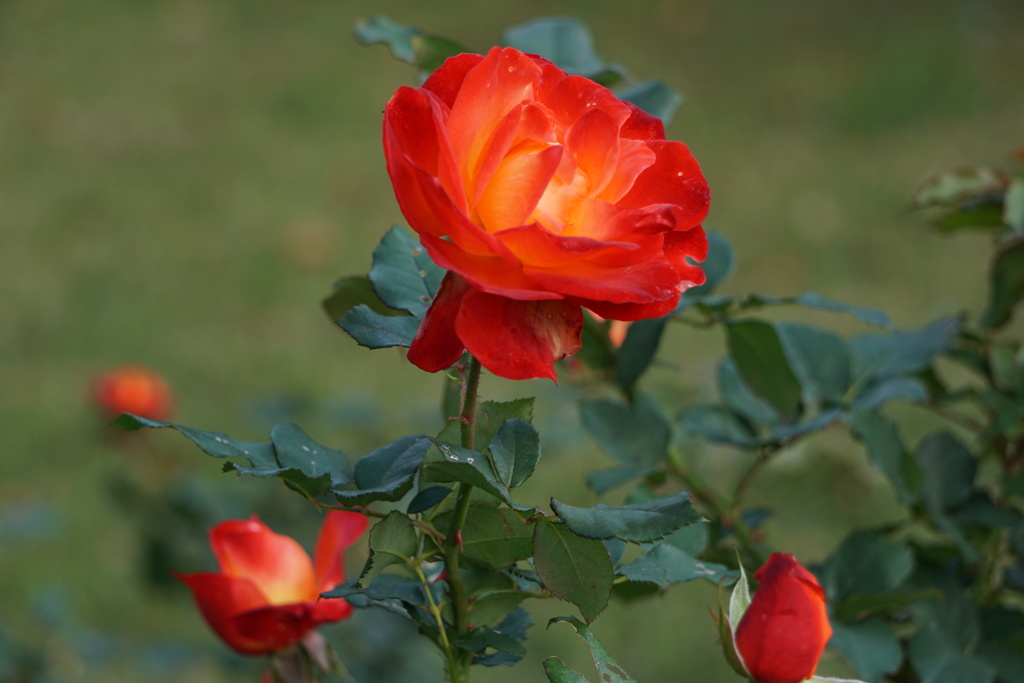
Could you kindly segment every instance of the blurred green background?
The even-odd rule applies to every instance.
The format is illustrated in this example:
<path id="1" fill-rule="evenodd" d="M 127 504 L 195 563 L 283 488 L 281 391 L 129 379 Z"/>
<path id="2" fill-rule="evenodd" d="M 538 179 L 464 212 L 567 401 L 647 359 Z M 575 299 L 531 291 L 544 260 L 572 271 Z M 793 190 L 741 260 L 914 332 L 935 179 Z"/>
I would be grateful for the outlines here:
<path id="1" fill-rule="evenodd" d="M 438 430 L 440 381 L 403 362 L 400 352 L 362 350 L 326 319 L 318 305 L 336 277 L 368 270 L 372 248 L 390 225 L 401 221 L 384 169 L 379 140 L 381 110 L 394 88 L 415 81 L 414 69 L 351 40 L 353 22 L 379 12 L 482 51 L 499 41 L 503 28 L 540 16 L 575 15 L 591 27 L 600 55 L 642 79 L 661 78 L 687 97 L 667 133 L 692 147 L 714 194 L 708 222 L 734 243 L 739 262 L 724 291 L 785 295 L 811 290 L 848 303 L 881 308 L 902 328 L 918 325 L 953 310 L 981 306 L 989 246 L 978 236 L 935 237 L 905 208 L 915 188 L 927 175 L 964 163 L 1004 164 L 1011 150 L 1024 144 L 1024 5 L 1017 0 L 806 2 L 623 0 L 480 2 L 229 0 L 4 0 L 0 5 L 0 423 L 0 681 L 13 656 L 38 658 L 58 681 L 256 681 L 260 666 L 232 656 L 207 632 L 185 591 L 145 582 L 143 532 L 162 526 L 160 514 L 125 505 L 125 487 L 215 517 L 259 510 L 312 536 L 317 522 L 278 482 L 236 481 L 177 435 L 156 433 L 125 441 L 106 429 L 87 399 L 91 377 L 113 365 L 142 362 L 165 374 L 178 400 L 176 421 L 257 441 L 279 420 L 297 420 L 316 438 L 356 456 L 408 432 Z M 770 542 L 809 561 L 824 557 L 847 528 L 896 515 L 889 492 L 851 441 L 827 437 L 780 459 L 754 484 L 753 501 L 787 501 L 768 528 Z M 594 628 L 627 670 L 644 683 L 739 680 L 720 661 L 705 606 L 715 602 L 713 586 L 683 585 L 658 602 L 614 603 Z M 482 391 L 488 399 L 538 394 L 546 458 L 523 498 L 542 504 L 552 492 L 577 505 L 593 502 L 581 474 L 606 462 L 576 427 L 573 388 L 538 381 L 516 385 L 488 377 Z M 362 614 L 328 632 L 365 682 L 429 681 L 440 660 L 403 669 L 396 661 L 424 656 L 415 637 L 386 615 Z M 720 336 L 672 328 L 662 352 L 675 366 L 652 370 L 645 388 L 677 401 L 710 393 Z M 585 651 L 564 626 L 543 631 L 547 617 L 571 612 L 568 605 L 551 603 L 536 609 L 528 659 L 517 668 L 478 671 L 480 682 L 544 680 L 538 661 L 556 652 L 588 674 Z M 211 564 L 202 532 L 178 540 L 198 571 Z M 704 454 L 708 474 L 727 476 L 730 452 Z M 842 661 L 829 656 L 821 672 L 842 674 Z M 857 327 L 837 317 L 821 321 L 845 332 Z"/>

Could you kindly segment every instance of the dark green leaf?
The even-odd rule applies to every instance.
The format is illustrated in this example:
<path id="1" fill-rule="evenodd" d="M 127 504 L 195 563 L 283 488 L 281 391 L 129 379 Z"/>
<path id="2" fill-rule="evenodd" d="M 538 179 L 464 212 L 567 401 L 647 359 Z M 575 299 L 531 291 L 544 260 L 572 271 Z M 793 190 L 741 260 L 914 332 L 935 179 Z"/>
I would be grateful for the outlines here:
<path id="1" fill-rule="evenodd" d="M 418 318 L 422 318 L 436 293 L 445 271 L 435 265 L 419 242 L 400 227 L 394 226 L 387 232 L 375 250 L 373 256 L 373 265 L 368 277 L 379 299 L 393 309 L 406 311 Z"/>
<path id="2" fill-rule="evenodd" d="M 406 510 L 407 514 L 418 514 L 426 511 L 434 507 L 446 498 L 451 492 L 450 487 L 440 486 L 434 486 L 419 491 L 409 503 Z"/>
<path id="3" fill-rule="evenodd" d="M 626 577 L 632 581 L 656 584 L 659 588 L 664 589 L 674 583 L 680 583 L 700 579 L 706 579 L 714 583 L 735 577 L 737 573 L 722 565 L 697 559 L 694 555 L 672 543 L 666 541 L 652 545 L 644 555 L 618 570 L 617 574 Z"/>
<path id="4" fill-rule="evenodd" d="M 510 497 L 508 488 L 499 481 L 486 455 L 441 441 L 434 441 L 445 460 L 428 463 L 421 471 L 421 482 L 446 483 L 457 482 L 471 485 L 503 501 L 515 510 L 528 511 L 533 509 L 516 503 Z"/>
<path id="5" fill-rule="evenodd" d="M 908 655 L 919 675 L 921 683 L 991 683 L 995 677 L 995 671 L 991 664 L 978 657 L 969 655 L 952 639 L 942 624 L 931 622 L 921 623 L 919 629 L 909 640 Z"/>
<path id="6" fill-rule="evenodd" d="M 359 304 L 365 305 L 375 312 L 385 315 L 394 315 L 398 313 L 384 304 L 374 291 L 369 279 L 364 276 L 348 276 L 337 281 L 334 285 L 334 292 L 323 300 L 322 304 L 326 313 L 332 321 L 338 320 L 347 312 Z"/>
<path id="7" fill-rule="evenodd" d="M 832 621 L 833 635 L 828 645 L 839 650 L 866 681 L 879 681 L 884 675 L 896 671 L 902 662 L 903 657 L 899 640 L 885 621 L 878 617 L 864 621 L 846 624 Z"/>
<path id="8" fill-rule="evenodd" d="M 915 456 L 922 473 L 922 491 L 924 502 L 934 511 L 947 510 L 965 502 L 971 495 L 977 467 L 973 457 L 968 449 L 954 436 L 948 432 L 937 432 L 929 435 L 919 443 Z"/>
<path id="9" fill-rule="evenodd" d="M 463 53 L 470 52 L 467 48 L 449 39 L 430 35 L 418 35 L 411 38 L 411 43 L 416 55 L 418 68 L 425 73 L 430 73 L 442 66 L 448 58 Z"/>
<path id="10" fill-rule="evenodd" d="M 478 405 L 475 427 L 475 442 L 479 447 L 492 442 L 501 427 L 507 420 L 516 419 L 532 424 L 533 416 L 534 397 L 527 397 L 504 402 L 490 401 L 483 401 Z"/>
<path id="11" fill-rule="evenodd" d="M 635 322 L 630 325 L 624 341 L 616 357 L 615 366 L 615 372 L 616 380 L 623 389 L 629 391 L 652 362 L 657 352 L 668 318 L 655 318 Z"/>
<path id="12" fill-rule="evenodd" d="M 954 169 L 937 174 L 926 180 L 916 192 L 913 201 L 915 208 L 935 206 L 942 207 L 954 207 L 970 199 L 986 196 L 995 192 L 1002 191 L 1006 184 L 1006 179 L 998 169 L 981 166 L 968 166 Z"/>
<path id="13" fill-rule="evenodd" d="M 776 412 L 764 401 L 750 390 L 741 377 L 734 361 L 729 357 L 719 363 L 716 375 L 718 389 L 724 403 L 735 412 L 752 422 L 770 425 L 778 423 L 779 418 Z"/>
<path id="14" fill-rule="evenodd" d="M 361 345 L 370 349 L 385 348 L 397 346 L 409 347 L 420 324 L 420 319 L 409 316 L 401 316 L 381 315 L 362 303 L 345 313 L 336 323 Z"/>
<path id="15" fill-rule="evenodd" d="M 650 472 L 665 456 L 671 436 L 671 427 L 657 403 L 645 396 L 639 394 L 631 405 L 607 399 L 580 402 L 582 423 L 586 429 L 608 455 L 630 468 L 642 473 Z"/>
<path id="16" fill-rule="evenodd" d="M 539 55 L 553 62 L 568 73 L 588 76 L 602 72 L 606 69 L 604 62 L 596 54 L 591 36 L 587 28 L 573 18 L 546 18 L 532 21 L 506 29 L 503 43 L 526 53 Z"/>
<path id="17" fill-rule="evenodd" d="M 410 518 L 396 511 L 392 511 L 388 516 L 373 526 L 369 535 L 370 554 L 359 580 L 359 586 L 364 587 L 386 568 L 395 564 L 404 564 L 411 558 L 416 556 L 419 542 L 416 531 Z"/>
<path id="18" fill-rule="evenodd" d="M 852 407 L 868 410 L 876 410 L 889 401 L 898 400 L 909 402 L 922 402 L 928 397 L 927 389 L 919 379 L 901 376 L 895 376 L 867 382 L 862 389 L 852 400 Z"/>
<path id="19" fill-rule="evenodd" d="M 607 550 L 600 541 L 580 537 L 562 524 L 541 521 L 535 524 L 533 539 L 533 552 L 535 568 L 540 579 L 555 596 L 576 605 L 588 623 L 594 620 L 607 606 L 613 579 L 613 569 Z"/>
<path id="20" fill-rule="evenodd" d="M 996 255 L 990 270 L 990 287 L 988 305 L 980 320 L 983 326 L 990 329 L 998 329 L 1009 321 L 1016 306 L 1024 296 L 1024 238 L 1018 238 L 1000 248 Z"/>
<path id="21" fill-rule="evenodd" d="M 685 491 L 637 504 L 612 507 L 603 504 L 588 508 L 579 508 L 562 503 L 553 498 L 550 506 L 574 533 L 587 538 L 600 539 L 618 538 L 622 540 L 637 543 L 650 542 L 659 539 L 680 528 L 703 520 L 700 514 L 693 509 L 689 494 Z"/>
<path id="22" fill-rule="evenodd" d="M 833 301 L 813 292 L 808 292 L 792 298 L 792 302 L 805 307 L 824 311 L 849 314 L 863 323 L 877 327 L 890 328 L 892 324 L 888 317 L 882 312 L 877 310 Z"/>
<path id="23" fill-rule="evenodd" d="M 548 679 L 550 683 L 589 683 L 586 678 L 568 667 L 560 660 L 556 657 L 552 656 L 544 660 L 543 665 Z"/>
<path id="24" fill-rule="evenodd" d="M 520 641 L 512 636 L 504 634 L 487 627 L 476 627 L 465 636 L 453 642 L 454 646 L 477 655 L 482 655 L 487 649 L 491 649 L 521 657 L 525 654 L 525 649 Z"/>
<path id="25" fill-rule="evenodd" d="M 528 558 L 531 554 L 532 529 L 512 510 L 484 505 L 472 505 L 462 531 L 463 555 L 473 561 L 482 564 L 492 569 L 499 569 L 511 565 L 520 560 Z M 451 513 L 446 513 L 435 518 L 435 525 L 439 528 L 447 528 Z"/>
<path id="26" fill-rule="evenodd" d="M 358 22 L 355 27 L 355 37 L 360 44 L 369 45 L 380 43 L 387 45 L 395 59 L 418 66 L 422 71 L 431 71 L 440 66 L 444 58 L 468 51 L 450 40 L 424 34 L 417 28 L 396 23 L 384 16 L 378 15 L 367 20 Z"/>
<path id="27" fill-rule="evenodd" d="M 798 379 L 790 367 L 775 329 L 770 323 L 756 320 L 737 321 L 726 324 L 727 341 L 730 354 L 747 386 L 769 403 L 787 420 L 794 420 L 801 412 L 801 387 Z"/>
<path id="28" fill-rule="evenodd" d="M 549 620 L 549 625 L 558 622 L 564 622 L 570 624 L 580 636 L 588 645 L 598 673 L 599 680 L 603 683 L 636 683 L 608 652 L 598 640 L 589 627 L 573 617 L 557 617 Z"/>
<path id="29" fill-rule="evenodd" d="M 900 501 L 906 504 L 912 503 L 919 498 L 920 472 L 916 463 L 906 451 L 895 423 L 873 411 L 857 409 L 848 415 L 846 421 L 855 436 L 865 444 L 870 459 L 879 470 L 889 478 Z"/>
<path id="30" fill-rule="evenodd" d="M 396 501 L 406 494 L 412 486 L 414 477 L 431 442 L 426 437 L 413 435 L 402 437 L 388 445 L 374 451 L 360 459 L 354 467 L 354 479 L 355 489 L 343 488 L 331 488 L 340 502 L 350 506 L 365 505 L 375 501 Z"/>
<path id="31" fill-rule="evenodd" d="M 343 598 L 356 608 L 379 607 L 405 618 L 413 618 L 416 606 L 425 607 L 429 604 L 421 582 L 415 579 L 394 575 L 380 575 L 364 588 L 357 587 L 357 580 L 351 580 L 321 595 L 326 598 Z M 433 588 L 435 602 L 441 601 L 444 597 L 441 593 L 443 584 L 437 583 Z"/>
<path id="32" fill-rule="evenodd" d="M 646 474 L 647 473 L 631 466 L 616 467 L 589 473 L 585 477 L 588 487 L 597 494 L 601 495 L 614 488 Z"/>
<path id="33" fill-rule="evenodd" d="M 822 571 L 822 584 L 833 601 L 838 601 L 853 595 L 868 595 L 887 592 L 899 587 L 907 579 L 914 567 L 913 553 L 907 545 L 901 542 L 888 540 L 883 533 L 869 530 L 853 532 L 829 558 Z"/>
<path id="34" fill-rule="evenodd" d="M 683 409 L 679 417 L 679 422 L 683 429 L 693 435 L 711 442 L 747 448 L 757 447 L 758 440 L 754 429 L 747 420 L 723 406 L 716 404 L 693 404 Z"/>
<path id="35" fill-rule="evenodd" d="M 491 456 L 491 463 L 498 479 L 509 489 L 519 486 L 527 480 L 533 472 L 541 457 L 541 447 L 539 434 L 530 424 L 517 418 L 512 418 L 504 422 L 488 446 L 488 450 Z"/>
<path id="36" fill-rule="evenodd" d="M 661 81 L 651 80 L 624 89 L 616 93 L 620 99 L 630 102 L 651 115 L 660 118 L 666 126 L 670 124 L 676 111 L 683 101 L 682 96 L 677 92 Z"/>
<path id="37" fill-rule="evenodd" d="M 850 354 L 844 341 L 834 334 L 805 325 L 783 323 L 775 327 L 792 370 L 803 386 L 803 396 L 811 405 L 838 404 L 843 401 L 851 380 L 851 363 Z"/>
<path id="38" fill-rule="evenodd" d="M 871 378 L 878 378 L 915 373 L 925 368 L 932 362 L 936 355 L 949 349 L 962 323 L 962 316 L 956 315 L 933 322 L 917 331 L 862 335 L 847 341 L 853 355 L 852 376 L 856 383 Z"/>

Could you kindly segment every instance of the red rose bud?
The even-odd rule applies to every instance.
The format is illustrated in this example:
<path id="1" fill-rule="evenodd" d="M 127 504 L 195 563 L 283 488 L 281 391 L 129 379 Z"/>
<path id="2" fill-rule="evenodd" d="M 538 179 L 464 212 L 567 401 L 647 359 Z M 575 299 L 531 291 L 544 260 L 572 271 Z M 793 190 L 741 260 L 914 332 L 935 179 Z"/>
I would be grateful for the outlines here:
<path id="1" fill-rule="evenodd" d="M 162 377 L 152 370 L 141 366 L 123 366 L 109 371 L 96 378 L 93 384 L 92 391 L 94 401 L 107 416 L 113 418 L 125 412 L 157 420 L 163 420 L 169 418 L 173 411 L 173 402 L 169 387 Z"/>
<path id="2" fill-rule="evenodd" d="M 345 600 L 320 598 L 320 593 L 332 589 L 344 580 L 344 553 L 367 528 L 368 518 L 355 512 L 331 511 L 325 516 L 312 559 L 294 539 L 273 532 L 255 516 L 247 520 L 228 520 L 210 530 L 211 546 L 220 567 L 219 572 L 178 575 L 191 589 L 199 610 L 215 633 L 230 647 L 243 654 L 258 655 L 280 650 L 297 643 L 320 624 L 348 618 L 353 608 Z"/>
<path id="3" fill-rule="evenodd" d="M 409 360 L 431 373 L 453 365 L 466 349 L 494 374 L 514 379 L 555 376 L 554 363 L 581 348 L 582 306 L 609 320 L 636 320 L 662 316 L 675 309 L 681 291 L 704 282 L 703 271 L 689 261 L 703 261 L 708 245 L 701 224 L 709 208 L 709 189 L 696 161 L 682 142 L 666 141 L 662 122 L 585 77 L 568 75 L 548 61 L 510 48 L 493 48 L 487 55 L 463 54 L 449 59 L 418 88 L 401 87 L 388 102 L 384 116 L 383 141 L 387 167 L 400 209 L 434 261 L 448 272 L 410 347 Z"/>
<path id="4" fill-rule="evenodd" d="M 792 555 L 773 553 L 754 576 L 761 583 L 734 632 L 735 648 L 749 676 L 760 683 L 797 683 L 813 676 L 822 653 L 832 633 L 827 617 L 825 595 L 814 576 L 799 564 Z"/>

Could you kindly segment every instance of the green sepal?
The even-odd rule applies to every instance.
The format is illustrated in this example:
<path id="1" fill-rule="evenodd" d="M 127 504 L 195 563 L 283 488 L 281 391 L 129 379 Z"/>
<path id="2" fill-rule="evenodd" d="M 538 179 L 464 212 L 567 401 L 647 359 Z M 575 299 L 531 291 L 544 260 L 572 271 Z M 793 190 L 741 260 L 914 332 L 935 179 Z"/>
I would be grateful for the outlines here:
<path id="1" fill-rule="evenodd" d="M 718 614 L 711 613 L 718 630 L 721 645 L 726 661 L 735 672 L 741 676 L 749 678 L 741 659 L 735 647 L 734 636 L 734 627 L 730 617 L 726 613 L 723 595 L 724 579 L 718 583 L 718 589 L 717 593 L 719 606 Z M 741 574 L 741 578 L 736 581 L 733 594 L 741 584 L 746 586 L 746 579 L 745 574 Z M 739 571 L 743 571 L 741 566 Z"/>

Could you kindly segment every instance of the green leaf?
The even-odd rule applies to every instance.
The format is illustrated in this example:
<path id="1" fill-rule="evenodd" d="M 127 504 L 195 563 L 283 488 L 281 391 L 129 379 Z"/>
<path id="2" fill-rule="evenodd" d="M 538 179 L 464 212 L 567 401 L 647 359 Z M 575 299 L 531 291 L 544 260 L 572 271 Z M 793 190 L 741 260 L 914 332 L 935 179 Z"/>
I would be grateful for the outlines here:
<path id="1" fill-rule="evenodd" d="M 385 569 L 393 564 L 406 564 L 409 559 L 417 555 L 419 540 L 411 519 L 398 511 L 392 511 L 382 520 L 373 526 L 369 535 L 370 554 L 358 583 L 359 587 L 364 587 Z"/>
<path id="2" fill-rule="evenodd" d="M 392 310 L 380 300 L 367 277 L 363 276 L 349 276 L 340 279 L 335 283 L 333 292 L 322 301 L 322 305 L 329 318 L 333 321 L 340 319 L 345 313 L 360 304 L 365 305 L 375 312 L 385 315 L 394 315 L 399 312 Z"/>
<path id="3" fill-rule="evenodd" d="M 640 543 L 655 541 L 682 527 L 702 521 L 702 517 L 692 506 L 689 492 L 681 492 L 637 504 L 612 507 L 602 504 L 589 508 L 574 507 L 560 502 L 553 498 L 550 506 L 572 531 L 581 536 L 594 539 L 618 538 L 625 541 Z"/>
<path id="4" fill-rule="evenodd" d="M 723 580 L 731 580 L 737 576 L 735 572 L 722 565 L 697 559 L 694 553 L 688 552 L 670 540 L 666 539 L 647 548 L 644 555 L 617 570 L 617 574 L 635 582 L 655 584 L 663 590 L 675 583 L 682 583 L 700 579 L 704 579 L 717 583 Z"/>
<path id="5" fill-rule="evenodd" d="M 336 323 L 351 336 L 360 345 L 370 349 L 387 348 L 396 346 L 409 347 L 419 327 L 420 319 L 408 316 L 381 315 L 362 303 L 344 314 Z"/>
<path id="6" fill-rule="evenodd" d="M 359 608 L 378 607 L 408 619 L 414 618 L 417 607 L 425 607 L 429 604 L 422 583 L 417 579 L 391 574 L 385 574 L 374 579 L 364 587 L 359 587 L 356 580 L 350 580 L 320 595 L 327 598 L 343 598 L 354 607 Z M 444 598 L 442 591 L 444 583 L 436 583 L 431 588 L 435 602 L 441 602 Z"/>
<path id="7" fill-rule="evenodd" d="M 801 387 L 798 379 L 790 367 L 775 329 L 770 323 L 757 320 L 745 320 L 729 323 L 725 326 L 730 354 L 746 384 L 770 404 L 787 420 L 794 420 L 801 412 Z"/>
<path id="8" fill-rule="evenodd" d="M 417 28 L 399 24 L 384 16 L 378 15 L 367 20 L 358 22 L 354 31 L 356 39 L 361 45 L 367 46 L 379 43 L 386 44 L 395 59 L 418 66 L 421 70 L 429 72 L 439 67 L 446 57 L 469 51 L 453 41 L 435 36 L 425 35 Z"/>
<path id="9" fill-rule="evenodd" d="M 937 174 L 926 180 L 915 194 L 913 201 L 914 208 L 935 207 L 955 207 L 966 201 L 1002 191 L 1007 181 L 1000 171 L 991 167 L 971 166 L 954 169 Z"/>
<path id="10" fill-rule="evenodd" d="M 436 506 L 453 492 L 451 488 L 443 486 L 436 486 L 419 490 L 409 503 L 406 510 L 407 514 L 418 514 L 426 511 Z"/>
<path id="11" fill-rule="evenodd" d="M 507 29 L 504 34 L 503 41 L 505 45 L 516 48 L 522 52 L 539 55 L 553 62 L 568 73 L 589 76 L 603 72 L 607 68 L 604 62 L 596 54 L 592 38 L 588 29 L 575 19 L 567 18 L 546 18 L 531 21 Z"/>
<path id="12" fill-rule="evenodd" d="M 487 627 L 476 627 L 464 637 L 452 642 L 454 646 L 480 656 L 488 649 L 511 654 L 521 658 L 526 652 L 521 642 L 511 635 L 504 634 Z"/>
<path id="13" fill-rule="evenodd" d="M 802 384 L 804 398 L 812 405 L 830 404 L 835 405 L 842 402 L 851 383 L 851 362 L 850 353 L 844 341 L 834 334 L 806 325 L 781 323 L 775 327 L 793 372 Z"/>
<path id="14" fill-rule="evenodd" d="M 909 639 L 908 656 L 917 671 L 922 683 L 992 683 L 995 678 L 995 671 L 993 666 L 979 657 L 968 655 L 944 629 L 942 625 L 932 622 L 921 623 L 915 634 Z"/>
<path id="15" fill-rule="evenodd" d="M 262 478 L 277 477 L 309 499 L 316 498 L 330 489 L 351 484 L 353 476 L 344 453 L 317 444 L 298 427 L 291 424 L 278 425 L 271 432 L 273 444 L 258 443 L 235 440 L 221 433 L 197 429 L 125 414 L 113 422 L 129 431 L 141 428 L 172 428 L 186 436 L 202 450 L 213 457 L 248 461 L 248 466 L 233 461 L 225 465 L 225 470 Z"/>
<path id="16" fill-rule="evenodd" d="M 772 425 L 779 423 L 779 416 L 766 402 L 751 391 L 740 375 L 733 358 L 726 358 L 720 362 L 717 369 L 716 378 L 718 389 L 724 403 L 731 409 L 751 422 Z"/>
<path id="17" fill-rule="evenodd" d="M 989 273 L 990 287 L 988 305 L 980 320 L 981 325 L 989 329 L 998 329 L 1009 321 L 1016 306 L 1024 296 L 1024 238 L 1019 237 L 1001 247 L 996 255 Z"/>
<path id="18" fill-rule="evenodd" d="M 683 409 L 679 416 L 679 424 L 686 432 L 711 442 L 736 446 L 742 448 L 753 448 L 757 446 L 758 441 L 754 428 L 745 418 L 718 404 L 693 404 Z"/>
<path id="19" fill-rule="evenodd" d="M 1007 188 L 1004 199 L 1003 222 L 1017 233 L 1024 233 L 1024 178 L 1017 177 L 1012 180 Z"/>
<path id="20" fill-rule="evenodd" d="M 619 467 L 618 466 L 607 469 L 589 473 L 585 477 L 586 485 L 597 494 L 602 495 L 608 491 L 639 477 L 643 476 L 647 473 L 631 466 Z"/>
<path id="21" fill-rule="evenodd" d="M 518 419 L 532 424 L 533 416 L 534 397 L 527 397 L 504 402 L 490 401 L 483 401 L 478 405 L 475 427 L 475 443 L 480 446 L 491 443 L 504 423 L 511 419 Z"/>
<path id="22" fill-rule="evenodd" d="M 902 585 L 914 569 L 914 557 L 910 548 L 903 542 L 890 540 L 882 533 L 870 530 L 862 530 L 850 534 L 829 558 L 823 568 L 821 575 L 822 584 L 833 602 L 838 602 L 851 596 L 886 593 Z"/>
<path id="23" fill-rule="evenodd" d="M 646 396 L 638 395 L 631 405 L 607 399 L 580 402 L 580 409 L 583 426 L 607 454 L 619 462 L 640 473 L 649 472 L 664 458 L 671 438 L 671 426 L 662 413 L 658 404 Z"/>
<path id="24" fill-rule="evenodd" d="M 852 355 L 852 376 L 855 382 L 861 382 L 868 378 L 880 378 L 915 373 L 927 367 L 938 354 L 950 349 L 963 321 L 962 316 L 955 315 L 938 320 L 915 331 L 863 335 L 852 338 L 848 342 Z"/>
<path id="25" fill-rule="evenodd" d="M 445 271 L 435 265 L 419 242 L 402 228 L 394 226 L 385 235 L 375 250 L 373 256 L 373 265 L 368 277 L 381 301 L 391 308 L 408 312 L 420 319 L 426 312 L 437 291 Z"/>
<path id="26" fill-rule="evenodd" d="M 529 557 L 532 552 L 532 529 L 512 510 L 484 505 L 472 505 L 462 531 L 463 555 L 469 559 L 493 569 L 503 568 Z M 440 528 L 447 528 L 452 513 L 448 512 L 435 518 L 435 527 Z"/>
<path id="27" fill-rule="evenodd" d="M 907 452 L 900 437 L 897 424 L 873 411 L 858 409 L 850 413 L 845 419 L 855 436 L 865 444 L 869 457 L 873 463 L 891 482 L 900 502 L 907 504 L 915 502 L 919 497 L 920 472 L 916 463 Z"/>
<path id="28" fill-rule="evenodd" d="M 837 302 L 826 298 L 814 292 L 808 292 L 792 298 L 792 302 L 805 307 L 830 312 L 845 313 L 868 325 L 885 328 L 892 328 L 892 323 L 884 312 L 873 309 Z"/>
<path id="29" fill-rule="evenodd" d="M 661 81 L 651 80 L 618 91 L 616 95 L 621 99 L 632 103 L 650 115 L 660 118 L 667 127 L 670 123 L 675 113 L 683 101 L 683 97 L 676 91 Z"/>
<path id="30" fill-rule="evenodd" d="M 593 621 L 607 606 L 613 582 L 613 570 L 608 551 L 600 541 L 580 537 L 562 524 L 541 521 L 535 524 L 533 539 L 533 552 L 535 568 L 540 579 L 555 596 L 577 606 L 587 623 Z"/>
<path id="31" fill-rule="evenodd" d="M 977 467 L 971 452 L 950 432 L 936 432 L 929 435 L 919 443 L 915 456 L 922 473 L 922 491 L 924 502 L 933 510 L 947 510 L 957 506 L 966 501 L 972 493 Z"/>
<path id="32" fill-rule="evenodd" d="M 902 663 L 903 656 L 899 640 L 887 623 L 881 618 L 873 618 L 869 620 L 847 624 L 832 621 L 833 633 L 829 645 L 840 651 L 853 668 L 863 677 L 869 681 L 878 681 L 885 675 L 896 671 Z"/>
<path id="33" fill-rule="evenodd" d="M 592 632 L 589 626 L 572 617 L 556 617 L 549 620 L 548 625 L 559 622 L 564 622 L 570 624 L 581 638 L 586 642 L 589 648 L 597 670 L 600 683 L 636 683 L 635 679 L 630 676 L 607 651 Z M 565 680 L 572 681 L 571 677 Z"/>
<path id="34" fill-rule="evenodd" d="M 586 678 L 569 668 L 560 660 L 556 657 L 552 656 L 544 660 L 543 665 L 547 676 L 550 683 L 589 683 Z"/>
<path id="35" fill-rule="evenodd" d="M 617 383 L 628 392 L 650 365 L 656 355 L 668 319 L 664 317 L 637 321 L 630 325 L 623 343 L 616 356 L 615 363 L 615 375 Z"/>
<path id="36" fill-rule="evenodd" d="M 351 506 L 363 506 L 376 501 L 395 501 L 400 499 L 411 489 L 415 475 L 430 445 L 430 440 L 423 436 L 410 435 L 400 438 L 388 445 L 377 449 L 359 460 L 354 467 L 354 489 L 349 487 L 332 487 L 331 491 L 341 503 Z"/>
<path id="37" fill-rule="evenodd" d="M 515 417 L 504 422 L 488 446 L 492 466 L 497 477 L 505 487 L 510 489 L 519 486 L 531 476 L 541 457 L 540 434 L 528 423 Z"/>
<path id="38" fill-rule="evenodd" d="M 534 508 L 516 503 L 511 499 L 508 488 L 499 481 L 486 455 L 444 442 L 435 440 L 434 443 L 445 460 L 432 462 L 423 467 L 420 477 L 422 482 L 433 483 L 448 483 L 455 482 L 468 484 L 501 500 L 514 509 L 522 511 L 530 511 Z"/>
<path id="39" fill-rule="evenodd" d="M 867 382 L 851 401 L 851 405 L 855 408 L 867 410 L 876 410 L 889 401 L 898 400 L 909 402 L 924 402 L 928 396 L 927 389 L 919 379 L 901 376 L 895 376 Z"/>

